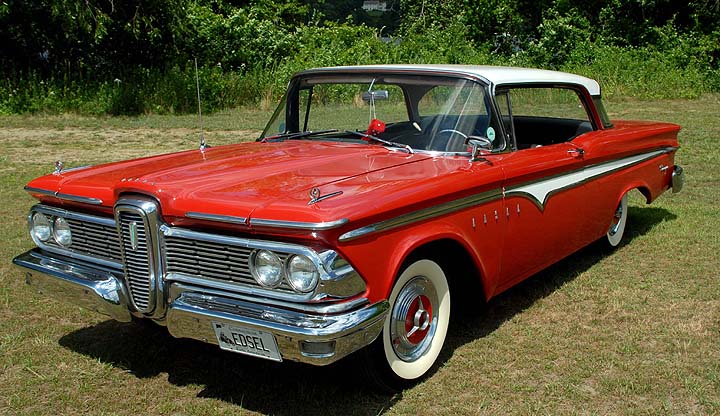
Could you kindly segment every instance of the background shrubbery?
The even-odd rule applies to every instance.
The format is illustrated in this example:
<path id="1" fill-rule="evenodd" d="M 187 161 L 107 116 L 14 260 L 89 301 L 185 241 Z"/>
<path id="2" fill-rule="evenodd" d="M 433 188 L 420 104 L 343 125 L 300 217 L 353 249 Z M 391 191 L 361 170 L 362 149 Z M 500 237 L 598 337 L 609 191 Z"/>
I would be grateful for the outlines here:
<path id="1" fill-rule="evenodd" d="M 720 4 L 715 0 L 649 2 L 637 0 L 554 1 L 504 0 L 448 0 L 440 2 L 417 0 L 387 0 L 388 12 L 363 11 L 361 0 L 326 1 L 322 0 L 132 0 L 121 2 L 98 0 L 10 0 L 0 3 L 0 64 L 4 75 L 0 83 L 0 113 L 51 112 L 73 111 L 86 114 L 189 113 L 196 108 L 193 58 L 199 61 L 202 94 L 206 111 L 244 105 L 273 106 L 292 73 L 309 67 L 382 63 L 458 63 L 529 66 L 565 70 L 600 79 L 605 96 L 645 98 L 685 98 L 720 90 Z"/>

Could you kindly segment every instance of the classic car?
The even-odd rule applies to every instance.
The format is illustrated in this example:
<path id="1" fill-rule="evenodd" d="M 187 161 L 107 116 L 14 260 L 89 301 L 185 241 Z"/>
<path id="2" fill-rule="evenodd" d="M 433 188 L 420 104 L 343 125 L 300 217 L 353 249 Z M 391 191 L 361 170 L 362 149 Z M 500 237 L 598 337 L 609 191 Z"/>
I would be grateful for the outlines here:
<path id="1" fill-rule="evenodd" d="M 451 302 L 488 300 L 553 263 L 600 239 L 612 248 L 620 244 L 628 221 L 628 191 L 639 190 L 649 204 L 668 189 L 678 193 L 683 185 L 683 170 L 674 164 L 679 126 L 669 123 L 609 120 L 603 106 L 598 82 L 581 76 L 547 70 L 485 66 L 423 65 L 386 65 L 311 69 L 297 74 L 258 140 L 88 167 L 62 169 L 30 181 L 25 190 L 40 202 L 29 210 L 29 232 L 36 247 L 14 259 L 30 286 L 49 296 L 68 301 L 120 321 L 151 320 L 166 327 L 171 335 L 219 345 L 223 349 L 275 361 L 290 360 L 325 366 L 351 354 L 364 362 L 371 380 L 386 389 L 399 389 L 422 378 L 437 365 L 451 317 Z"/>

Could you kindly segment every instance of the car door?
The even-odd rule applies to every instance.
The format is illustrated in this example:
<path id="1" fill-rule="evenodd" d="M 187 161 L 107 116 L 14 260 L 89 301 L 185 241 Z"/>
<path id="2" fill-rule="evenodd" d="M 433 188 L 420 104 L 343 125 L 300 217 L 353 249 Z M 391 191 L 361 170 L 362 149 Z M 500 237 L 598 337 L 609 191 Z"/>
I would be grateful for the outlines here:
<path id="1" fill-rule="evenodd" d="M 512 145 L 512 151 L 504 157 L 502 165 L 505 177 L 503 189 L 506 229 L 501 262 L 501 277 L 498 292 L 505 289 L 587 244 L 589 238 L 585 229 L 594 211 L 591 203 L 594 188 L 584 180 L 585 151 L 570 140 L 594 128 L 581 95 L 575 89 L 552 86 L 534 87 L 516 87 L 498 90 L 496 94 L 506 132 Z"/>

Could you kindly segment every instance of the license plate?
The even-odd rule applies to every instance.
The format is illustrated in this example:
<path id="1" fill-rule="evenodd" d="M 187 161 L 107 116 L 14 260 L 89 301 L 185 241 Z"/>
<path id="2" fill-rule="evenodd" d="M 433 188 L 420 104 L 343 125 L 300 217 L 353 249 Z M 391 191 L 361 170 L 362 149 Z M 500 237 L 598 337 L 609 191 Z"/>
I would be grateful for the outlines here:
<path id="1" fill-rule="evenodd" d="M 221 349 L 263 358 L 275 361 L 282 361 L 275 337 L 270 333 L 253 329 L 235 326 L 218 322 L 211 322 Z"/>

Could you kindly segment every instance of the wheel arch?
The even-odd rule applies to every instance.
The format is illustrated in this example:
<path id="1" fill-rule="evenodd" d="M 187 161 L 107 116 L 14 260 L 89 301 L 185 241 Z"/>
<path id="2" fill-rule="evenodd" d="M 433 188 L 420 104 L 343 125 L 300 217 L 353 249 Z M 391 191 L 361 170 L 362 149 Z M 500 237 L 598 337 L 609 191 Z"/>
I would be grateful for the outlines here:
<path id="1" fill-rule="evenodd" d="M 616 197 L 615 205 L 617 205 L 625 194 L 631 193 L 634 190 L 638 192 L 645 198 L 646 204 L 650 204 L 654 199 L 652 193 L 648 184 L 641 180 L 637 180 L 630 183 L 621 188 Z"/>
<path id="2" fill-rule="evenodd" d="M 410 248 L 399 262 L 395 271 L 392 287 L 402 272 L 407 266 L 420 259 L 429 259 L 437 263 L 446 275 L 453 298 L 465 303 L 465 297 L 477 300 L 477 294 L 482 292 L 482 300 L 486 301 L 489 297 L 488 287 L 483 270 L 481 260 L 465 242 L 453 236 L 438 236 L 437 238 L 418 241 Z"/>

